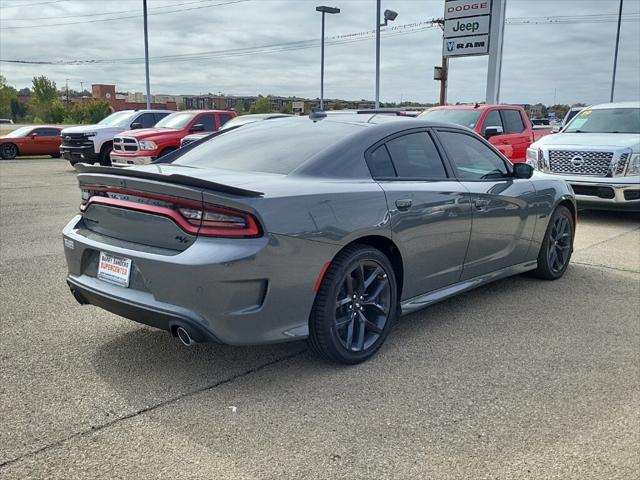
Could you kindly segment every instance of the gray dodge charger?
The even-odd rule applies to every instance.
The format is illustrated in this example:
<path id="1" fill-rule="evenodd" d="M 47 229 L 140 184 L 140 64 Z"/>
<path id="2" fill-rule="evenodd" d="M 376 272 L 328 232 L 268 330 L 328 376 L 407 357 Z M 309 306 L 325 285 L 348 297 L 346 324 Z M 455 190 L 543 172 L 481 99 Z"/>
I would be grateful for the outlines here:
<path id="1" fill-rule="evenodd" d="M 80 212 L 62 231 L 68 270 L 67 282 L 78 303 L 94 305 L 133 320 L 168 331 L 185 343 L 212 341 L 235 346 L 306 339 L 313 350 L 331 361 L 353 364 L 367 359 L 381 347 L 397 317 L 500 278 L 529 271 L 544 279 L 555 280 L 564 274 L 572 253 L 576 219 L 574 194 L 564 181 L 533 171 L 529 164 L 511 164 L 487 142 L 464 127 L 372 113 L 342 113 L 256 123 L 183 148 L 166 163 L 120 169 L 77 164 L 81 197 Z"/>

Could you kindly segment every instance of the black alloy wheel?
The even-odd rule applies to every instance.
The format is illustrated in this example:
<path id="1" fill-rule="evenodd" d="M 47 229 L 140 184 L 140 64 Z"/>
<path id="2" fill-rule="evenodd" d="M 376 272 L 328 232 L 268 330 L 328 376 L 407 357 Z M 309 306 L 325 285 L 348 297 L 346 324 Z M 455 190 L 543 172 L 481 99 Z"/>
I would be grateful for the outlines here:
<path id="1" fill-rule="evenodd" d="M 533 273 L 538 277 L 549 280 L 554 280 L 563 276 L 569 264 L 573 248 L 573 243 L 575 226 L 573 214 L 565 206 L 559 206 L 551 216 L 538 257 L 538 267 Z"/>
<path id="2" fill-rule="evenodd" d="M 324 276 L 312 310 L 309 326 L 310 333 L 308 342 L 314 352 L 331 361 L 340 363 L 351 364 L 359 363 L 371 357 L 383 344 L 397 315 L 397 285 L 394 270 L 388 258 L 381 251 L 366 245 L 354 245 L 347 247 L 336 256 Z"/>
<path id="3" fill-rule="evenodd" d="M 0 145 L 0 156 L 2 159 L 9 160 L 16 158 L 18 154 L 18 150 L 16 145 L 12 143 L 7 143 Z"/>

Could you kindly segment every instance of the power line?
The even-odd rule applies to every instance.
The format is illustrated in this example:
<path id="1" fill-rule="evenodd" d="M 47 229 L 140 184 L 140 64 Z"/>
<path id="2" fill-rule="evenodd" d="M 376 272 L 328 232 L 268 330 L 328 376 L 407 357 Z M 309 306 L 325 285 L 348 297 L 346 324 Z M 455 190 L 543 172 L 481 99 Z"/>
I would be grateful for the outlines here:
<path id="1" fill-rule="evenodd" d="M 97 12 L 85 14 L 60 16 L 56 17 L 24 17 L 12 19 L 10 21 L 21 21 L 44 20 L 52 20 L 65 19 L 89 17 L 118 14 L 118 15 L 126 13 L 139 12 L 140 8 L 136 9 L 105 12 Z M 173 8 L 180 6 L 204 3 L 210 2 L 215 0 L 198 0 L 182 3 L 174 3 L 164 6 L 151 7 L 147 9 L 150 11 L 162 9 Z M 209 5 L 201 7 L 208 9 Z M 170 12 L 159 12 L 162 13 L 172 13 Z M 65 2 L 69 0 L 61 0 Z"/>
<path id="2" fill-rule="evenodd" d="M 18 7 L 22 8 L 27 7 L 41 5 L 52 4 L 65 2 L 70 0 L 50 0 L 52 1 L 38 2 L 39 3 L 22 4 L 10 5 L 6 6 L 0 5 L 3 9 L 14 8 Z"/>
<path id="3" fill-rule="evenodd" d="M 37 28 L 44 28 L 58 26 L 72 25 L 96 23 L 127 19 L 140 18 L 140 14 L 135 15 L 130 15 L 108 18 L 61 23 L 41 25 L 43 24 L 1 27 L 0 30 L 10 30 L 30 28 L 30 29 Z M 248 2 L 254 0 L 227 0 L 229 1 L 214 4 L 188 8 L 173 10 L 158 12 L 153 12 L 148 14 L 149 16 L 154 15 L 158 15 L 171 13 L 184 12 L 194 10 L 214 7 Z M 155 7 L 158 8 L 169 8 L 167 7 Z"/>

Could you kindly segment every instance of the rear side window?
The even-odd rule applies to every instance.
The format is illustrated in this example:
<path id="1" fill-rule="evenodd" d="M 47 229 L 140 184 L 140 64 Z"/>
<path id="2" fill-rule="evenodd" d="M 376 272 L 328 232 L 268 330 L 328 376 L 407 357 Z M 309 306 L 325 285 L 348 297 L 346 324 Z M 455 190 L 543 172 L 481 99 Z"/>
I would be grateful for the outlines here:
<path id="1" fill-rule="evenodd" d="M 484 122 L 482 130 L 482 134 L 484 135 L 487 127 L 500 127 L 504 130 L 502 120 L 500 114 L 498 110 L 491 110 L 487 115 Z"/>
<path id="2" fill-rule="evenodd" d="M 521 133 L 525 129 L 523 121 L 519 111 L 515 110 L 502 110 L 501 113 L 503 120 L 505 133 Z"/>
<path id="3" fill-rule="evenodd" d="M 371 174 L 373 178 L 388 177 L 395 177 L 396 175 L 390 156 L 385 145 L 381 145 L 369 154 L 367 161 Z"/>
<path id="4" fill-rule="evenodd" d="M 224 125 L 227 122 L 233 118 L 231 115 L 227 114 L 220 114 L 219 117 L 220 122 L 220 126 Z"/>
<path id="5" fill-rule="evenodd" d="M 168 115 L 170 114 L 167 112 L 157 112 L 153 115 L 155 115 L 155 121 L 154 125 L 159 121 Z"/>
<path id="6" fill-rule="evenodd" d="M 463 180 L 493 180 L 509 176 L 509 172 L 503 159 L 477 138 L 467 134 L 444 131 L 439 131 L 438 135 L 447 153 L 448 158 L 453 165 L 455 169 L 457 177 Z"/>
<path id="7" fill-rule="evenodd" d="M 194 124 L 202 124 L 204 127 L 204 131 L 216 131 L 217 129 L 215 123 L 215 119 L 213 114 L 206 114 L 199 117 L 198 117 Z"/>
<path id="8" fill-rule="evenodd" d="M 403 178 L 442 179 L 447 178 L 445 169 L 436 147 L 428 133 L 424 132 L 418 132 L 405 135 L 392 139 L 386 143 L 389 152 L 398 177 Z"/>
<path id="9" fill-rule="evenodd" d="M 156 122 L 156 118 L 154 114 L 152 113 L 143 113 L 135 119 L 132 123 L 140 123 L 142 126 L 142 128 L 150 128 L 154 126 Z"/>

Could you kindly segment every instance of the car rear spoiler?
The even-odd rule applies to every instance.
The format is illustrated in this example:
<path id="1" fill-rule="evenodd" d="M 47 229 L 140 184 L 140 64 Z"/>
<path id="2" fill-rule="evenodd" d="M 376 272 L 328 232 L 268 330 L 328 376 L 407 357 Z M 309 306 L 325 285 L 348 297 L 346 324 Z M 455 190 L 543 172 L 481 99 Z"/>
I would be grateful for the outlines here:
<path id="1" fill-rule="evenodd" d="M 229 194 L 248 197 L 259 197 L 265 194 L 262 192 L 254 191 L 201 179 L 187 175 L 173 174 L 168 175 L 124 168 L 101 166 L 95 166 L 83 163 L 77 163 L 74 167 L 78 173 L 88 173 L 103 174 L 146 179 L 167 182 L 194 187 L 208 189 Z"/>

